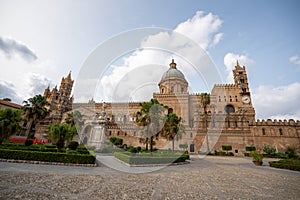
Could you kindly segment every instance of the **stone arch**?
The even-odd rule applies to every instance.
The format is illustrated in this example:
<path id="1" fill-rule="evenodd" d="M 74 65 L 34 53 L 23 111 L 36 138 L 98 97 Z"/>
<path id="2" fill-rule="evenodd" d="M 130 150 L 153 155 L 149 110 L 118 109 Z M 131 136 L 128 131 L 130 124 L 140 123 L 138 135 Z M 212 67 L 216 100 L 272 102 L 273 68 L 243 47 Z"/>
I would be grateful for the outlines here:
<path id="1" fill-rule="evenodd" d="M 233 105 L 229 104 L 227 105 L 226 105 L 224 109 L 227 114 L 234 113 L 235 111 L 235 109 Z"/>

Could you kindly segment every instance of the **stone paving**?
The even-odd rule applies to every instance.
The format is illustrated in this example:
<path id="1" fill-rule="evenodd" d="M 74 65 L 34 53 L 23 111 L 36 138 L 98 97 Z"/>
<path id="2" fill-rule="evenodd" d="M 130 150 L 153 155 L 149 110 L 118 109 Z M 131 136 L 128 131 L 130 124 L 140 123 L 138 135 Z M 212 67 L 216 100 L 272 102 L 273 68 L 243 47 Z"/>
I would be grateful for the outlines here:
<path id="1" fill-rule="evenodd" d="M 97 167 L 85 167 L 27 164 L 0 162 L 0 199 L 113 199 L 300 199 L 300 172 L 270 168 L 266 161 L 262 167 L 255 167 L 249 158 L 225 157 L 208 157 L 201 158 L 193 155 L 191 162 L 188 164 L 164 167 L 138 167 L 132 168 L 125 166 L 109 157 L 105 158 L 97 157 L 97 159 L 105 163 Z M 107 167 L 106 165 L 116 165 L 128 173 L 123 172 Z M 152 172 L 142 173 L 145 169 L 151 171 L 152 168 Z"/>

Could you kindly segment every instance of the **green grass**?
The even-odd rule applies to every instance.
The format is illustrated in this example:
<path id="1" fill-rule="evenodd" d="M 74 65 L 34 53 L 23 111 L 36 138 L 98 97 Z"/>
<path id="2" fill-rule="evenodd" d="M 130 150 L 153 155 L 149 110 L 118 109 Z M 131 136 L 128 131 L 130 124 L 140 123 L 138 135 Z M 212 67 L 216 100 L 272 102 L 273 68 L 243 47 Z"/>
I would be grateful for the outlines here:
<path id="1" fill-rule="evenodd" d="M 277 161 L 271 161 L 269 162 L 270 166 L 276 168 L 287 169 L 296 171 L 300 171 L 300 158 L 291 158 L 289 159 L 285 159 Z"/>
<path id="2" fill-rule="evenodd" d="M 187 161 L 185 160 L 189 159 L 189 155 L 187 154 L 182 154 L 184 155 L 178 154 L 171 154 L 157 153 L 153 153 L 152 155 L 149 153 L 133 154 L 126 152 L 115 152 L 114 155 L 116 158 L 131 165 L 135 165 L 152 164 L 168 164 L 182 162 Z"/>

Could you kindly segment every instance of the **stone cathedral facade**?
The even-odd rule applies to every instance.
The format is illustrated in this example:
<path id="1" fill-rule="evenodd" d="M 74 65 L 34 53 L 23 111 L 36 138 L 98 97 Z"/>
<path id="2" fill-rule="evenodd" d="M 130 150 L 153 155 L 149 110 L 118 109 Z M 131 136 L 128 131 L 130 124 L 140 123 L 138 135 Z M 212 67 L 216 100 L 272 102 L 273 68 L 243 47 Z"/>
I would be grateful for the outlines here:
<path id="1" fill-rule="evenodd" d="M 264 120 L 260 121 L 255 119 L 255 110 L 252 104 L 251 95 L 248 83 L 248 79 L 245 66 L 240 66 L 238 62 L 233 70 L 234 84 L 215 84 L 210 94 L 190 94 L 188 90 L 188 83 L 184 75 L 178 68 L 173 59 L 167 71 L 162 76 L 161 80 L 158 84 L 159 92 L 152 95 L 156 99 L 161 103 L 173 109 L 173 112 L 182 117 L 185 130 L 180 139 L 175 141 L 175 148 L 179 149 L 179 144 L 187 144 L 189 152 L 204 152 L 217 150 L 221 150 L 222 145 L 232 146 L 232 151 L 237 155 L 242 155 L 245 151 L 245 146 L 254 146 L 260 151 L 264 145 L 271 145 L 277 148 L 278 151 L 284 151 L 289 147 L 299 149 L 300 145 L 300 121 L 291 120 Z M 80 135 L 81 142 L 88 143 L 92 143 L 93 138 L 91 136 L 95 122 L 97 121 L 97 114 L 105 110 L 108 122 L 106 132 L 107 137 L 113 136 L 123 138 L 123 143 L 129 146 L 144 146 L 141 142 L 139 128 L 135 122 L 136 113 L 140 110 L 140 102 L 107 103 L 97 103 L 92 100 L 87 103 L 77 103 L 73 104 L 73 110 L 79 110 L 85 117 L 85 124 Z M 45 91 L 44 96 L 57 107 L 52 107 L 53 110 L 57 110 L 58 116 L 62 113 L 71 109 L 70 104 L 73 100 L 70 96 L 73 83 L 69 75 L 65 80 L 63 77 L 61 88 L 59 92 L 62 98 L 56 96 L 57 92 L 50 92 L 48 88 Z M 162 137 L 157 136 L 155 140 L 155 147 L 167 149 L 171 147 L 171 142 Z M 210 95 L 210 102 L 206 105 L 203 104 L 203 99 L 205 95 Z M 53 120 L 60 120 L 56 116 L 54 111 Z"/>

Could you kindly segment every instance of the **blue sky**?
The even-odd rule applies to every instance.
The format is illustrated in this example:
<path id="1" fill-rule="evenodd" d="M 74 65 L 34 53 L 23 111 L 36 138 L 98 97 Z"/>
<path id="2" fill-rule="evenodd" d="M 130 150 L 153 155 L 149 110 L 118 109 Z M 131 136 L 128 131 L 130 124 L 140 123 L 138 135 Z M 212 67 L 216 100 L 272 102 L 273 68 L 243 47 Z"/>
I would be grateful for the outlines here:
<path id="1" fill-rule="evenodd" d="M 257 118 L 293 118 L 300 119 L 300 108 L 299 104 L 300 92 L 300 29 L 299 1 L 285 0 L 261 1 L 231 0 L 213 1 L 215 0 L 195 1 L 143 1 L 137 0 L 123 1 L 119 0 L 105 1 L 32 1 L 0 0 L 0 65 L 3 73 L 0 74 L 0 98 L 9 97 L 19 103 L 23 100 L 37 93 L 41 93 L 48 84 L 52 86 L 59 83 L 62 76 L 66 76 L 71 69 L 72 75 L 75 79 L 84 61 L 97 46 L 112 37 L 128 30 L 146 27 L 158 27 L 176 30 L 180 24 L 189 23 L 190 27 L 195 26 L 195 31 L 200 30 L 198 35 L 186 32 L 188 37 L 195 41 L 203 41 L 210 46 L 205 49 L 219 70 L 226 83 L 234 60 L 239 59 L 241 65 L 246 65 L 252 93 L 252 98 L 257 114 Z M 218 21 L 222 23 L 217 26 L 207 23 L 207 29 L 196 29 L 210 13 L 213 21 Z M 217 29 L 209 34 L 207 38 L 198 38 L 200 34 L 205 34 L 212 28 Z M 220 38 L 214 45 L 212 40 L 218 33 Z M 201 22 L 195 24 L 191 22 L 192 18 Z M 183 34 L 187 31 L 181 28 Z M 202 12 L 198 16 L 197 12 Z"/>

